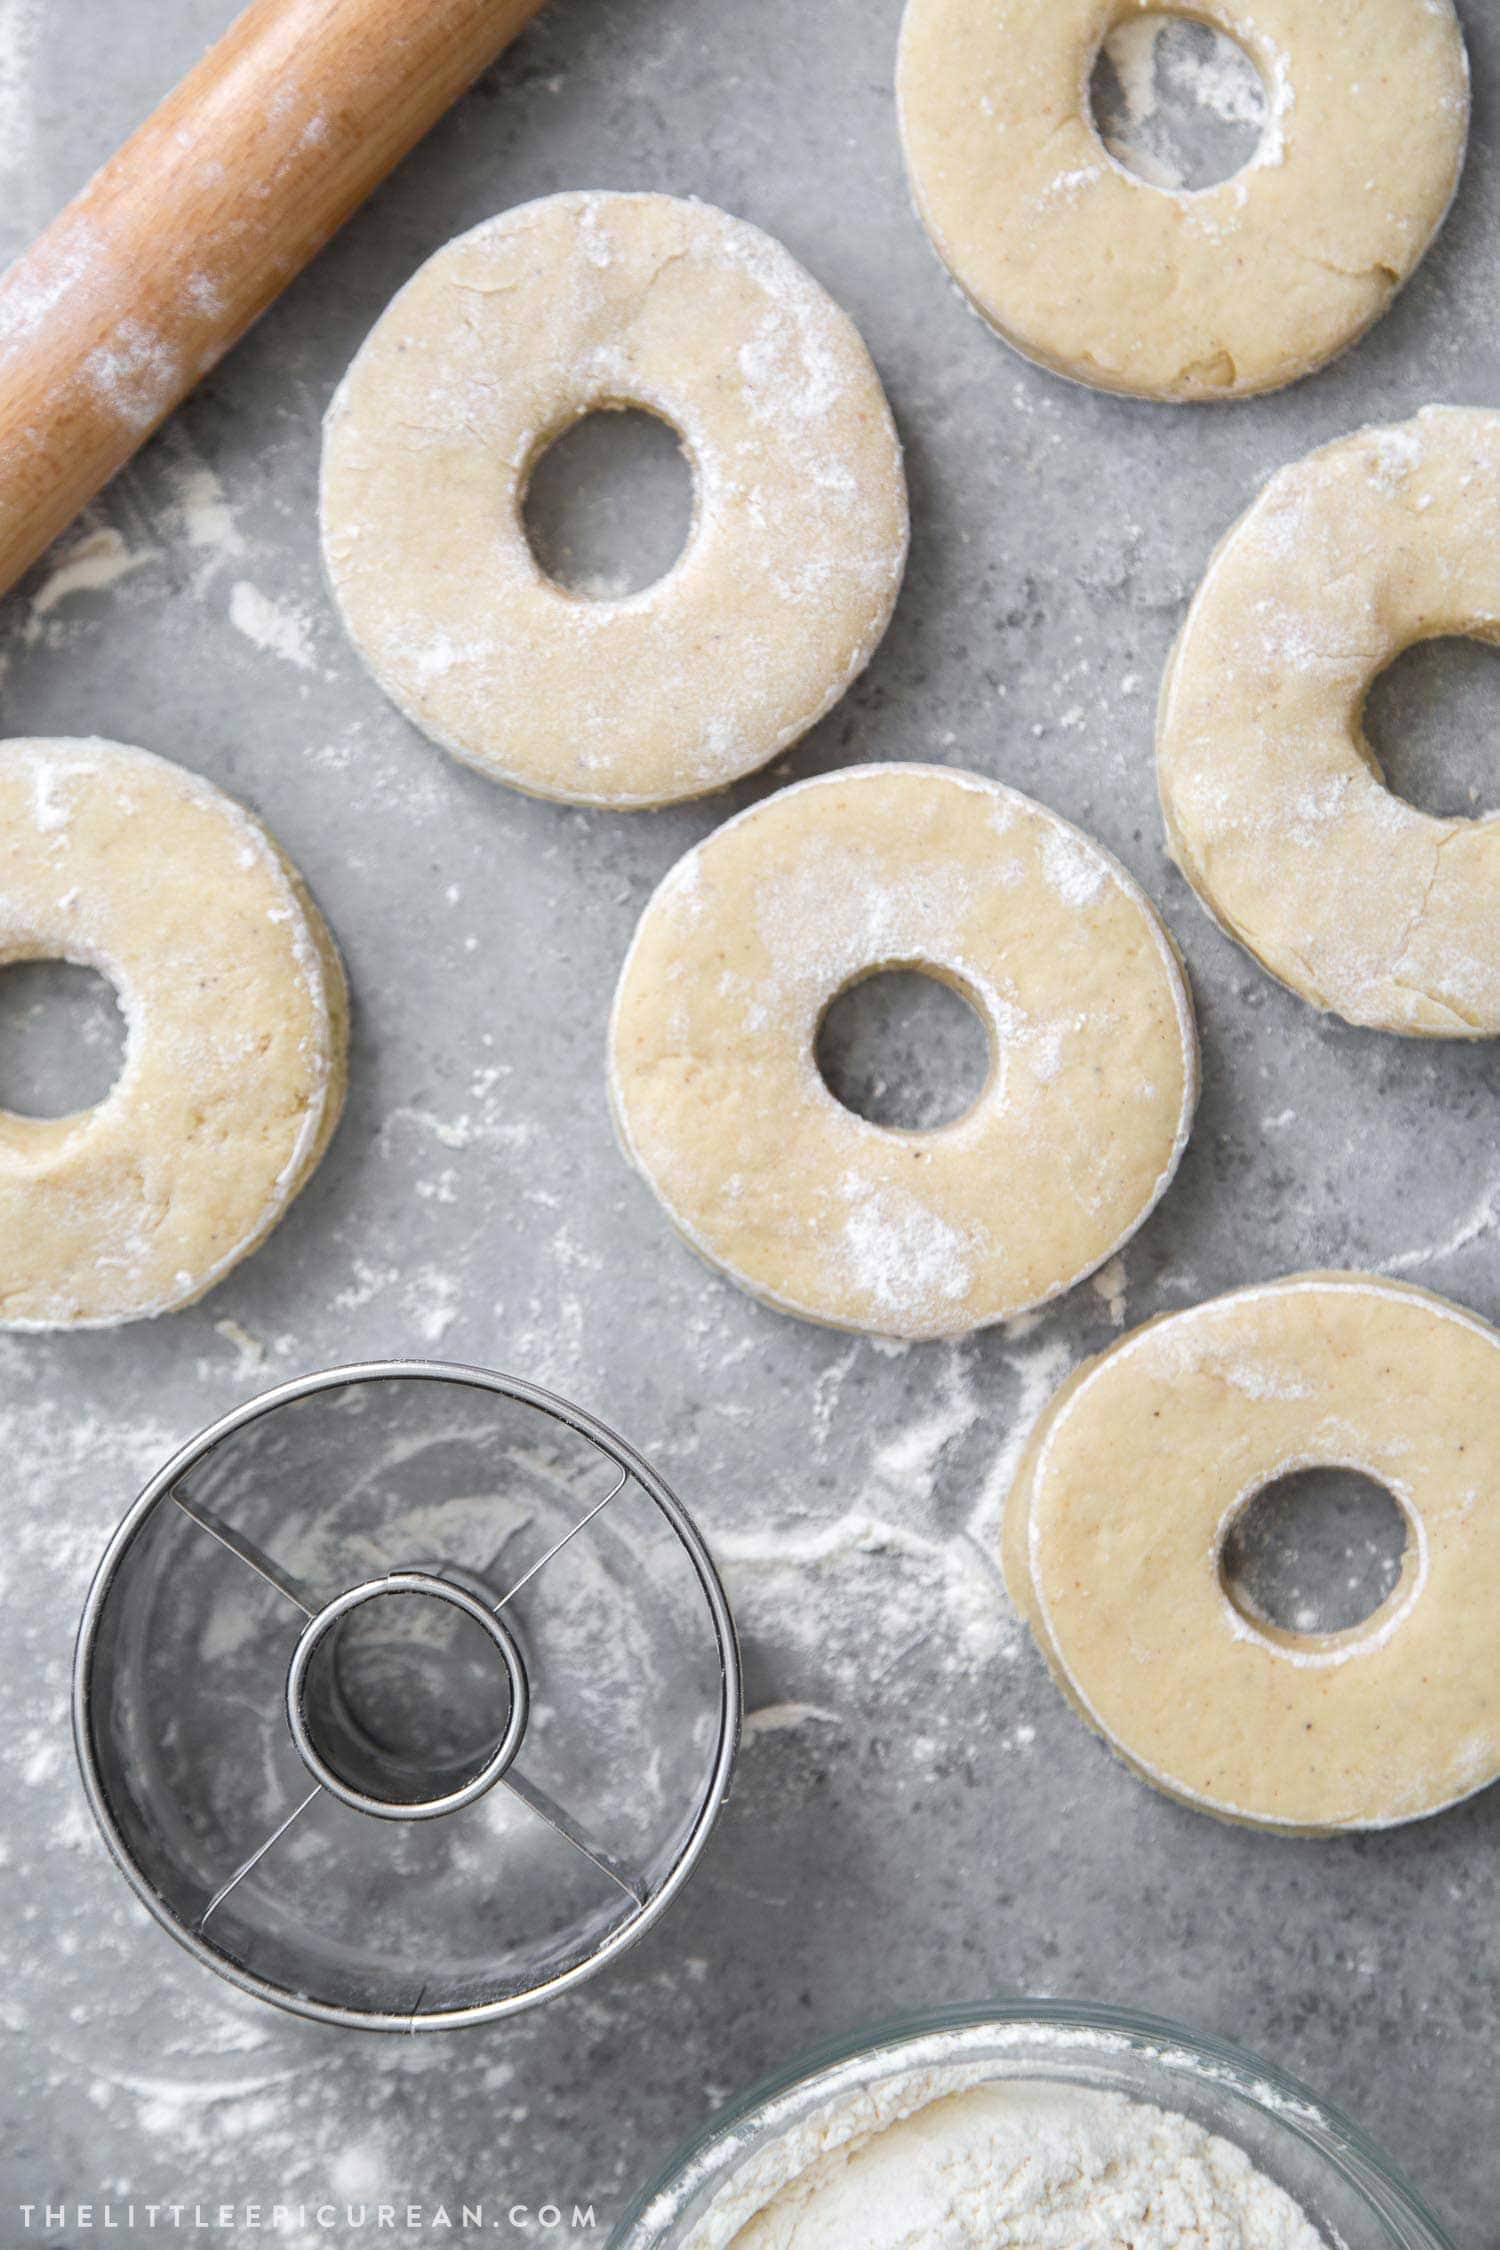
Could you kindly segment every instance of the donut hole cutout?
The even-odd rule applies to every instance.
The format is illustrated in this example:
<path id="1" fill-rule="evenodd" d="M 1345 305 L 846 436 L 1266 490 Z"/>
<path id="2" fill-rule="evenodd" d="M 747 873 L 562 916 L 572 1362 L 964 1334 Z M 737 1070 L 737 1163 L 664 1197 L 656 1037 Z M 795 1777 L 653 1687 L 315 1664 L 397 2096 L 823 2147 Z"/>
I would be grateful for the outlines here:
<path id="1" fill-rule="evenodd" d="M 1089 108 L 1095 131 L 1111 159 L 1147 185 L 1174 191 L 1200 191 L 1230 179 L 1254 161 L 1263 139 L 1271 107 L 1267 90 L 1255 61 L 1235 40 L 1208 19 L 1178 13 L 1154 12 L 1132 16 L 1114 27 L 1099 50 L 1089 81 Z"/>
<path id="2" fill-rule="evenodd" d="M 531 469 L 522 503 L 523 528 L 539 569 L 568 593 L 591 600 L 619 600 L 641 591 L 665 578 L 682 556 L 692 532 L 696 501 L 693 471 L 678 431 L 656 414 L 628 405 L 605 405 L 587 412 L 544 446 Z"/>
<path id="3" fill-rule="evenodd" d="M 331 1771 L 350 1788 L 383 1804 L 420 1804 L 462 1785 L 494 1753 L 510 1722 L 513 1701 L 506 1669 L 493 1643 L 476 1620 L 447 1603 L 416 1592 L 394 1591 L 350 1610 L 317 1646 L 304 1683 L 303 1713 L 310 1740 Z"/>
<path id="4" fill-rule="evenodd" d="M 1500 649 L 1479 639 L 1442 635 L 1410 646 L 1379 674 L 1368 691 L 1362 722 L 1365 739 L 1387 788 L 1419 810 L 1440 818 L 1483 818 L 1500 808 L 1500 784 L 1495 747 L 1500 717 Z"/>
<path id="5" fill-rule="evenodd" d="M 957 983 L 941 972 L 912 963 L 874 969 L 843 988 L 825 1008 L 815 1039 L 815 1061 L 826 1089 L 842 1106 L 868 1122 L 894 1131 L 927 1132 L 957 1122 L 974 1108 L 988 1084 L 994 1064 L 994 1043 L 982 1015 Z"/>
<path id="6" fill-rule="evenodd" d="M 1403 1579 L 1413 1537 L 1406 1510 L 1389 1488 L 1364 1472 L 1349 1467 L 1317 1465 L 1286 1472 L 1259 1489 L 1239 1509 L 1227 1531 L 1219 1560 L 1224 1591 L 1239 1614 L 1259 1632 L 1283 1644 L 1317 1641 L 1355 1631 L 1390 1603 Z"/>
<path id="7" fill-rule="evenodd" d="M 107 978 L 87 966 L 50 958 L 0 966 L 0 1111 L 29 1120 L 54 1120 L 86 1112 L 104 1102 L 121 1075 L 126 1048 L 126 1028 L 115 989 Z"/>

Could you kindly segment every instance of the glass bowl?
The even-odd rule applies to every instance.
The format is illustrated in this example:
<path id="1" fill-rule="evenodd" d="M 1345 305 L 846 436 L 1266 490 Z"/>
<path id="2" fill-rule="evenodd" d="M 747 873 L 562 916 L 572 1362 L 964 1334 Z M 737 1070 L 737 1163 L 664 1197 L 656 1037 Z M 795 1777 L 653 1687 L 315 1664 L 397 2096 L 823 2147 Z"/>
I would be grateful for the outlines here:
<path id="1" fill-rule="evenodd" d="M 1122 2094 L 1179 2113 L 1236 2144 L 1298 2204 L 1332 2250 L 1454 2250 L 1450 2238 L 1399 2171 L 1361 2131 L 1287 2075 L 1243 2050 L 1150 2017 L 1107 2007 L 1019 2001 L 943 2011 L 822 2047 L 753 2089 L 693 2138 L 628 2213 L 610 2240 L 614 2250 L 724 2250 L 746 2218 L 714 2228 L 710 2214 L 720 2198 L 747 2186 L 750 2168 L 813 2113 L 916 2071 L 953 2071 L 957 2085 L 1017 2078 L 1058 2081 Z"/>

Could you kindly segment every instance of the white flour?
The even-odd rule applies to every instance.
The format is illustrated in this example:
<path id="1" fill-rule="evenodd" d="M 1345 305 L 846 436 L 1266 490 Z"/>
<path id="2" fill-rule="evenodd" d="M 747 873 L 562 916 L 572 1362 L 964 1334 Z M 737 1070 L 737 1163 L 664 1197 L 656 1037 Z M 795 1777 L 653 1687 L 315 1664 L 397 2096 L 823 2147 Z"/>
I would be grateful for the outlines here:
<path id="1" fill-rule="evenodd" d="M 154 548 L 130 549 L 116 527 L 102 524 L 71 543 L 43 582 L 31 603 L 31 622 L 40 621 L 70 595 L 80 592 L 101 592 L 156 558 Z"/>
<path id="2" fill-rule="evenodd" d="M 307 618 L 289 606 L 275 602 L 250 580 L 237 580 L 232 589 L 229 604 L 229 622 L 259 648 L 306 672 L 317 669 L 311 643 L 311 629 Z"/>
<path id="3" fill-rule="evenodd" d="M 719 2200 L 692 2240 L 695 2250 L 918 2250 L 1325 2250 L 1321 2238 L 1284 2191 L 1254 2166 L 1241 2149 L 1180 2115 L 1112 2093 L 1040 2080 L 973 2083 L 971 2074 L 929 2070 L 861 2092 L 820 2112 L 751 2165 Z"/>

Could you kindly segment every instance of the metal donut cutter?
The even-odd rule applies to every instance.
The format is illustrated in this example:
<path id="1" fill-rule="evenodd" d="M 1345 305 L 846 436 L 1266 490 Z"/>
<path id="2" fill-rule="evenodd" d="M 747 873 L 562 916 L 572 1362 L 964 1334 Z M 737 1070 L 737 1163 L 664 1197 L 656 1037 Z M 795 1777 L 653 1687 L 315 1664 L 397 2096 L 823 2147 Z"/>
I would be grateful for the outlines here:
<path id="1" fill-rule="evenodd" d="M 664 1911 L 698 1859 L 731 1782 L 743 1699 L 737 1642 L 727 1601 L 702 1536 L 648 1461 L 592 1415 L 525 1382 L 462 1366 L 394 1361 L 340 1368 L 290 1383 L 233 1412 L 183 1448 L 148 1485 L 111 1539 L 87 1599 L 74 1664 L 74 1728 L 86 1791 L 116 1862 L 148 1909 L 190 1952 L 248 1993 L 321 2021 L 374 2029 L 431 2030 L 504 2017 L 573 1986 L 641 1935 Z"/>

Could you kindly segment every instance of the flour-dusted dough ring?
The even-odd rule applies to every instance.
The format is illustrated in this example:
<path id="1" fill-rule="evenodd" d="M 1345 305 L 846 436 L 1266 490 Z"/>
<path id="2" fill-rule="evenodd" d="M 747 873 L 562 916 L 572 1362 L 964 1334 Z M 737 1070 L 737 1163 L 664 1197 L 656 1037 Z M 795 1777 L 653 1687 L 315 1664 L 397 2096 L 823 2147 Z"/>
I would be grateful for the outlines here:
<path id="1" fill-rule="evenodd" d="M 1230 34 L 1256 62 L 1269 93 L 1268 126 L 1253 162 L 1230 179 L 1197 192 L 1162 189 L 1124 170 L 1106 151 L 1090 119 L 1090 75 L 1101 47 L 1118 24 L 1159 9 L 1159 0 L 907 0 L 897 74 L 900 124 L 914 201 L 939 254 L 981 317 L 1024 355 L 1095 388 L 1172 401 L 1225 399 L 1276 389 L 1321 366 L 1371 327 L 1418 264 L 1448 209 L 1462 164 L 1470 108 L 1467 57 L 1452 0 L 1202 0 L 1184 11 Z"/>
<path id="2" fill-rule="evenodd" d="M 1406 425 L 1360 430 L 1281 470 L 1220 546 L 1185 621 L 1162 685 L 1157 770 L 1172 853 L 1212 915 L 1293 992 L 1357 1025 L 1435 1038 L 1500 1035 L 1500 818 L 1437 818 L 1391 794 L 1362 728 L 1362 707 L 1375 676 L 1412 643 L 1449 633 L 1500 642 L 1500 412 L 1430 407 Z"/>
<path id="3" fill-rule="evenodd" d="M 1500 1774 L 1500 1336 L 1477 1316 L 1420 1289 L 1361 1274 L 1307 1274 L 1244 1290 L 1150 1322 L 1074 1373 L 1040 1418 L 1006 1506 L 1005 1577 L 1068 1699 L 1140 1775 L 1182 1801 L 1239 1823 L 1317 1833 L 1388 1826 L 1436 1812 L 1485 1787 Z M 1240 1511 L 1270 1481 L 1317 1464 L 1356 1468 L 1389 1488 L 1409 1521 L 1408 1551 L 1399 1585 L 1373 1617 L 1344 1633 L 1299 1636 L 1250 1619 L 1231 1601 L 1220 1572 L 1224 1539 Z"/>
<path id="4" fill-rule="evenodd" d="M 59 958 L 93 968 L 113 982 L 127 1027 L 123 1069 L 113 1089 L 96 1108 L 49 1121 L 0 1112 L 0 1326 L 19 1329 L 103 1326 L 171 1311 L 194 1301 L 265 1238 L 317 1165 L 339 1116 L 345 1083 L 348 1002 L 337 949 L 299 879 L 257 820 L 204 780 L 148 752 L 104 741 L 20 739 L 0 744 L 0 963 Z"/>
<path id="5" fill-rule="evenodd" d="M 620 1142 L 690 1244 L 769 1305 L 831 1326 L 909 1339 L 955 1336 L 1010 1317 L 1068 1289 L 1108 1259 L 1145 1219 L 1169 1184 L 1186 1141 L 1198 1085 L 1191 998 L 1169 937 L 1142 891 L 1100 847 L 1050 810 L 986 778 L 938 767 L 897 763 L 840 771 L 791 787 L 728 822 L 675 865 L 646 907 L 622 971 L 610 1029 L 610 1097 Z M 834 997 L 869 974 L 895 967 L 923 969 L 959 989 L 988 1026 L 993 1056 L 987 1087 L 966 1115 L 936 1131 L 890 1131 L 849 1112 L 825 1087 L 814 1057 L 819 1023 Z"/>
<path id="6" fill-rule="evenodd" d="M 721 789 L 775 757 L 828 711 L 869 661 L 888 623 L 904 569 L 909 524 L 900 447 L 878 377 L 853 323 L 783 247 L 752 226 L 704 204 L 657 194 L 564 193 L 522 206 L 475 228 L 429 258 L 377 323 L 338 390 L 327 415 L 322 478 L 323 549 L 347 630 L 387 694 L 429 736 L 488 775 L 540 796 L 618 807 L 658 805 Z M 695 522 L 679 562 L 658 582 L 627 598 L 598 601 L 567 592 L 538 567 L 521 515 L 531 469 L 560 433 L 593 409 L 645 408 L 676 428 L 695 472 Z"/>

